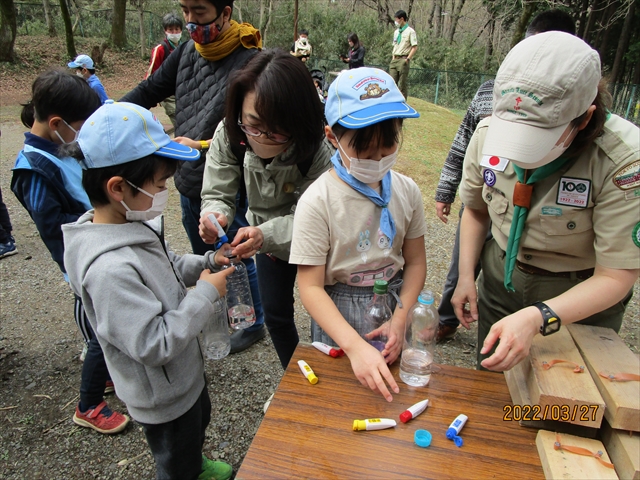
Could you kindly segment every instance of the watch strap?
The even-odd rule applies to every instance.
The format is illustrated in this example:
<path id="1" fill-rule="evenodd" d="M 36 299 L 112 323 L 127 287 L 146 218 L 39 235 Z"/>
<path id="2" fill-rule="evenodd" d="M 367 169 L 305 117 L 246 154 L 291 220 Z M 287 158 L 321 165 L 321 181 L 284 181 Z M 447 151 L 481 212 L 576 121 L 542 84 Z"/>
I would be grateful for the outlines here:
<path id="1" fill-rule="evenodd" d="M 540 328 L 540 333 L 544 336 L 554 333 L 559 330 L 561 325 L 561 321 L 559 317 L 549 306 L 542 302 L 534 302 L 531 306 L 538 308 L 542 315 L 543 319 L 543 323 Z M 548 326 L 554 323 L 557 322 L 558 328 L 548 331 Z"/>

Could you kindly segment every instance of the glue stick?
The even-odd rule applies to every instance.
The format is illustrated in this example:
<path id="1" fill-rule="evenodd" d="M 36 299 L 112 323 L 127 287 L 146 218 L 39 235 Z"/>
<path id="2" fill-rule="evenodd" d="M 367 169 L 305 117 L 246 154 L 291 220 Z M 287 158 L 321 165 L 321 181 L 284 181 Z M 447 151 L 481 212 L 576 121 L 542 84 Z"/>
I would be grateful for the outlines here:
<path id="1" fill-rule="evenodd" d="M 410 420 L 416 417 L 420 414 L 427 408 L 428 404 L 428 399 L 426 399 L 417 403 L 410 407 L 401 414 L 399 415 L 400 419 L 403 423 L 407 423 Z"/>
<path id="2" fill-rule="evenodd" d="M 315 385 L 318 381 L 318 379 L 309 365 L 303 360 L 299 360 L 298 363 L 300 369 L 302 373 L 308 380 L 312 385 Z"/>
<path id="3" fill-rule="evenodd" d="M 446 435 L 447 439 L 453 440 L 457 447 L 461 447 L 463 444 L 463 439 L 459 435 L 460 431 L 464 426 L 468 418 L 465 414 L 460 414 L 452 423 L 447 430 Z"/>
<path id="4" fill-rule="evenodd" d="M 376 419 L 354 420 L 353 425 L 353 431 L 361 431 L 365 430 L 367 431 L 380 430 L 394 427 L 397 425 L 396 421 L 392 419 L 380 418 L 374 418 Z"/>
<path id="5" fill-rule="evenodd" d="M 217 230 L 219 241 L 220 244 L 227 243 L 229 241 L 227 236 L 224 230 L 219 223 L 214 214 L 209 214 L 207 218 L 210 220 L 213 225 Z"/>
<path id="6" fill-rule="evenodd" d="M 345 356 L 345 352 L 341 349 L 336 349 L 328 345 L 321 342 L 312 342 L 312 346 L 313 346 L 321 352 L 334 358 Z"/>

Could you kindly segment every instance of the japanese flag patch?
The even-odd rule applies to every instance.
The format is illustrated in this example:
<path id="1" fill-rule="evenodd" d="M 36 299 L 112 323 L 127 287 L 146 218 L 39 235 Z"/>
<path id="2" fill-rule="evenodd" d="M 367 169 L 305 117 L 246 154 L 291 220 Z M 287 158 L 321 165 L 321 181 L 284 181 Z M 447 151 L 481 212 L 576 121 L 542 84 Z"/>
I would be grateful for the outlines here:
<path id="1" fill-rule="evenodd" d="M 483 168 L 484 167 L 491 169 L 495 171 L 504 172 L 509 162 L 509 160 L 505 158 L 501 157 L 488 155 L 484 155 L 480 164 Z"/>

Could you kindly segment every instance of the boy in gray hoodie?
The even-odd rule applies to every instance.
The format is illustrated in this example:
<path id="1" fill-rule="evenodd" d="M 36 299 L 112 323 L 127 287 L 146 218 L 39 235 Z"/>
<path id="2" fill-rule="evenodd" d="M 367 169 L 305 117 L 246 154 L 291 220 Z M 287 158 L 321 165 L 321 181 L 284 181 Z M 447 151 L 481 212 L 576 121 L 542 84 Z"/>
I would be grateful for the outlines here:
<path id="1" fill-rule="evenodd" d="M 80 132 L 77 143 L 67 148 L 67 153 L 79 160 L 83 167 L 83 186 L 94 208 L 82 216 L 76 223 L 63 225 L 65 249 L 64 261 L 73 291 L 81 297 L 88 317 L 101 345 L 118 395 L 125 403 L 132 417 L 141 424 L 155 460 L 157 479 L 228 479 L 232 473 L 231 466 L 223 462 L 214 462 L 201 455 L 211 409 L 204 373 L 204 362 L 197 336 L 214 313 L 213 303 L 226 293 L 226 277 L 233 269 L 210 273 L 219 270 L 221 252 L 178 256 L 168 249 L 163 237 L 163 220 L 160 215 L 168 199 L 166 180 L 173 175 L 178 161 L 192 161 L 199 158 L 199 152 L 171 141 L 156 118 L 148 110 L 133 104 L 108 101 L 88 118 Z"/>

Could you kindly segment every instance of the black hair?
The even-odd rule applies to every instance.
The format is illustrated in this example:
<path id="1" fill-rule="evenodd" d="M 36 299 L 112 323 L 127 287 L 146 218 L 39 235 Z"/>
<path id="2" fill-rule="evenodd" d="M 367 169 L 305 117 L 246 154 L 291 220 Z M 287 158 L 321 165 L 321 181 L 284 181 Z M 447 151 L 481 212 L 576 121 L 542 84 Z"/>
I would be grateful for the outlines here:
<path id="1" fill-rule="evenodd" d="M 162 173 L 168 176 L 174 175 L 179 161 L 153 154 L 122 164 L 100 168 L 83 169 L 82 185 L 88 196 L 92 206 L 102 206 L 110 204 L 106 190 L 106 183 L 113 177 L 120 176 L 141 189 L 147 182 L 153 181 L 158 173 Z M 60 147 L 59 152 L 61 156 L 72 157 L 79 161 L 84 160 L 84 155 L 77 142 Z M 141 192 L 132 188 L 132 193 L 134 197 Z"/>
<path id="2" fill-rule="evenodd" d="M 35 121 L 44 122 L 52 115 L 61 116 L 68 124 L 81 120 L 85 120 L 100 107 L 101 103 L 98 95 L 87 83 L 84 79 L 62 70 L 54 69 L 40 74 L 32 84 L 32 99 L 26 103 L 22 104 L 21 121 L 26 127 L 31 128 Z"/>
<path id="3" fill-rule="evenodd" d="M 394 18 L 403 18 L 405 22 L 408 20 L 407 13 L 403 10 L 399 10 L 395 13 Z"/>
<path id="4" fill-rule="evenodd" d="M 177 14 L 173 13 L 168 13 L 163 17 L 162 22 L 163 30 L 167 31 L 167 28 L 173 27 L 177 27 L 182 30 L 184 26 L 183 20 Z"/>
<path id="5" fill-rule="evenodd" d="M 301 35 L 307 35 L 308 37 L 309 33 L 308 30 L 304 29 L 300 29 L 298 33 L 299 37 Z"/>
<path id="6" fill-rule="evenodd" d="M 348 145 L 355 149 L 357 153 L 365 151 L 375 144 L 379 148 L 389 148 L 400 142 L 402 127 L 402 119 L 396 118 L 391 118 L 366 127 L 354 130 L 355 132 Z M 331 127 L 334 134 L 338 140 L 349 130 L 338 123 Z"/>
<path id="7" fill-rule="evenodd" d="M 228 6 L 231 7 L 232 12 L 233 10 L 233 1 L 235 0 L 208 0 L 216 9 L 218 15 L 220 15 L 224 8 Z"/>
<path id="8" fill-rule="evenodd" d="M 347 38 L 349 42 L 350 40 L 354 45 L 354 47 L 352 47 L 358 49 L 361 45 L 361 44 L 358 37 L 356 33 L 350 33 Z"/>
<path id="9" fill-rule="evenodd" d="M 551 9 L 543 12 L 534 17 L 527 29 L 526 34 L 527 37 L 540 33 L 551 31 L 560 31 L 575 35 L 575 22 L 571 15 L 562 10 L 556 9 Z"/>
<path id="10" fill-rule="evenodd" d="M 95 72 L 96 70 L 92 68 L 93 69 L 86 68 L 86 67 L 77 67 L 77 70 L 81 71 L 85 68 L 89 71 L 89 73 L 93 74 L 91 75 L 95 74 Z"/>
<path id="11" fill-rule="evenodd" d="M 291 136 L 297 153 L 292 160 L 293 164 L 302 162 L 316 152 L 322 142 L 324 121 L 323 108 L 311 76 L 305 65 L 295 57 L 280 49 L 267 49 L 257 54 L 241 69 L 235 71 L 231 76 L 228 84 L 226 104 L 225 129 L 230 142 L 237 145 L 246 141 L 246 136 L 237 124 L 242 112 L 242 105 L 246 95 L 254 91 L 256 97 L 255 110 L 270 131 Z M 295 108 L 288 102 L 290 98 L 295 99 Z"/>

